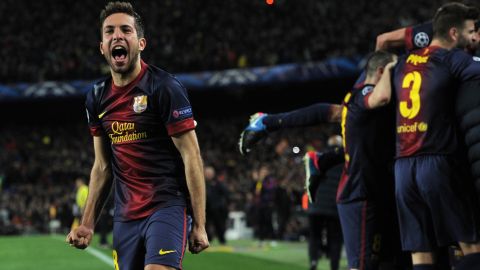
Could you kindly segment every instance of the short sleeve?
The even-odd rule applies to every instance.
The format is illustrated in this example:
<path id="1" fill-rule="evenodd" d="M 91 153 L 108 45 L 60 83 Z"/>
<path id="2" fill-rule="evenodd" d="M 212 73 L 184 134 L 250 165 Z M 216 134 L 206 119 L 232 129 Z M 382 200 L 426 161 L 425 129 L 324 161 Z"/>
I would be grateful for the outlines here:
<path id="1" fill-rule="evenodd" d="M 427 22 L 412 26 L 406 28 L 405 37 L 406 50 L 413 50 L 426 47 L 429 45 L 433 37 L 433 27 L 432 22 Z"/>
<path id="2" fill-rule="evenodd" d="M 163 88 L 159 100 L 160 104 L 161 117 L 169 136 L 175 135 L 195 128 L 195 124 L 192 110 L 185 87 L 176 79 L 173 77 L 168 77 L 164 82 Z"/>
<path id="3" fill-rule="evenodd" d="M 363 110 L 365 110 L 369 109 L 368 103 L 368 99 L 371 94 L 372 94 L 374 87 L 373 85 L 367 85 L 362 88 L 358 90 L 358 92 L 354 94 L 350 103 L 354 104 L 358 107 Z"/>
<path id="4" fill-rule="evenodd" d="M 87 118 L 89 129 L 92 136 L 102 136 L 104 133 L 100 120 L 98 116 L 98 110 L 96 107 L 96 103 L 94 99 L 94 93 L 93 89 L 87 93 L 86 101 L 85 103 Z"/>

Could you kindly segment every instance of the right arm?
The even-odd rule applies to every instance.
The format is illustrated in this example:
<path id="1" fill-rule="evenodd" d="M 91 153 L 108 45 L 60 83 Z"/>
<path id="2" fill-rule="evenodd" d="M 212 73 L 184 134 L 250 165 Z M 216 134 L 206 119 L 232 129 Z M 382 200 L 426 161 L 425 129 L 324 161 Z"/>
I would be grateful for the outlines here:
<path id="1" fill-rule="evenodd" d="M 93 141 L 95 157 L 94 163 L 91 172 L 89 186 L 89 192 L 80 226 L 72 230 L 68 235 L 66 241 L 77 248 L 84 249 L 89 245 L 92 238 L 96 220 L 105 202 L 107 196 L 110 189 L 112 177 L 110 158 L 110 152 L 107 144 L 103 136 L 94 136 Z"/>
<path id="2" fill-rule="evenodd" d="M 313 105 L 292 111 L 283 113 L 273 114 L 267 115 L 263 121 L 268 131 L 273 131 L 286 128 L 299 127 L 304 127 L 326 123 L 336 123 L 340 122 L 341 110 L 342 106 L 337 104 L 318 103 Z"/>
<path id="3" fill-rule="evenodd" d="M 341 119 L 342 106 L 337 104 L 318 103 L 307 107 L 285 113 L 273 114 L 264 114 L 259 117 L 263 118 L 251 118 L 249 125 L 244 130 L 241 134 L 239 142 L 239 148 L 242 155 L 251 151 L 255 144 L 263 138 L 268 136 L 268 132 L 272 132 L 278 130 L 288 128 L 305 127 L 325 123 L 339 123 Z M 258 113 L 253 116 L 259 115 Z"/>

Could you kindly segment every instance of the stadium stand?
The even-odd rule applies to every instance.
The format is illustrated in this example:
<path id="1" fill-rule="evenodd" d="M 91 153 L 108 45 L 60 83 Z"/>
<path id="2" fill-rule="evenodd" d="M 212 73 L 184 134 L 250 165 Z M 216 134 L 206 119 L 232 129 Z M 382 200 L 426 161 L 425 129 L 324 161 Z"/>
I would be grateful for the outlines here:
<path id="1" fill-rule="evenodd" d="M 269 7 L 263 0 L 241 1 L 190 0 L 176 1 L 172 0 L 156 1 L 133 1 L 145 21 L 148 46 L 143 58 L 175 73 L 243 67 L 268 66 L 284 63 L 305 62 L 336 56 L 362 56 L 373 49 L 375 37 L 380 33 L 403 26 L 420 22 L 431 16 L 441 1 L 410 2 L 363 1 L 347 0 L 340 5 L 334 1 L 305 0 L 301 2 L 286 0 L 279 0 Z M 0 13 L 10 15 L 0 17 L 1 48 L 0 79 L 1 83 L 14 82 L 36 82 L 50 80 L 94 79 L 108 71 L 98 49 L 99 36 L 98 13 L 104 2 L 95 0 L 79 1 L 69 0 L 61 1 L 49 0 L 38 2 L 7 0 L 0 6 Z"/>

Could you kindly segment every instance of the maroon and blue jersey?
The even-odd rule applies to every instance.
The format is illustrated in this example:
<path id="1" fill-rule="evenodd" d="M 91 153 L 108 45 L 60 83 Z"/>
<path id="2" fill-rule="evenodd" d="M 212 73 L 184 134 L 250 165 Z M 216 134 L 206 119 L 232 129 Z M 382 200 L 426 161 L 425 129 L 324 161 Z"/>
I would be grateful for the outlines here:
<path id="1" fill-rule="evenodd" d="M 405 41 L 406 49 L 409 51 L 421 48 L 427 47 L 430 43 L 433 38 L 433 26 L 431 21 L 408 27 L 406 27 L 405 32 Z"/>
<path id="2" fill-rule="evenodd" d="M 404 28 L 405 29 L 405 47 L 407 51 L 411 51 L 429 46 L 433 38 L 433 25 L 431 21 L 430 21 Z M 465 50 L 469 54 L 478 56 L 480 52 L 477 48 L 468 45 Z M 477 31 L 480 25 L 480 21 L 475 22 L 475 31 Z"/>
<path id="3" fill-rule="evenodd" d="M 92 90 L 87 94 L 86 105 L 90 131 L 93 136 L 102 136 L 111 143 L 112 163 L 112 168 L 115 187 L 115 221 L 121 221 L 139 219 L 150 215 L 157 209 L 174 205 L 185 206 L 188 196 L 188 192 L 182 158 L 170 137 L 195 128 L 191 106 L 189 102 L 186 90 L 174 76 L 160 69 L 142 62 L 140 73 L 135 80 L 123 87 L 114 86 L 111 78 L 96 84 Z"/>
<path id="4" fill-rule="evenodd" d="M 337 198 L 337 203 L 344 203 L 359 200 L 364 200 L 368 198 L 374 200 L 380 196 L 387 193 L 385 187 L 393 185 L 392 165 L 394 152 L 394 111 L 392 106 L 387 106 L 376 109 L 372 109 L 368 107 L 368 97 L 373 92 L 374 85 L 365 85 L 361 84 L 354 87 L 354 89 L 345 96 L 342 112 L 342 120 L 341 124 L 345 157 L 345 164 L 341 179 L 338 187 Z"/>
<path id="5" fill-rule="evenodd" d="M 395 93 L 397 117 L 396 122 L 397 146 L 396 157 L 405 157 L 426 154 L 452 154 L 458 146 L 458 138 L 454 107 L 459 83 L 471 80 L 480 79 L 480 59 L 472 56 L 459 49 L 448 50 L 433 46 L 416 50 L 400 58 L 393 74 L 393 85 Z"/>

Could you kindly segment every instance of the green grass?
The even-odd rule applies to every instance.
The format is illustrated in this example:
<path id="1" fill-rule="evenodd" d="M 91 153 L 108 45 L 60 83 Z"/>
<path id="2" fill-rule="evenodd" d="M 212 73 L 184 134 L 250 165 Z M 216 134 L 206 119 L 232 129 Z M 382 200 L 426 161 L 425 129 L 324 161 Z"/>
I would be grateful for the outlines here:
<path id="1" fill-rule="evenodd" d="M 265 245 L 261 248 L 253 241 L 243 240 L 241 241 L 231 241 L 228 246 L 223 247 L 214 242 L 208 251 L 197 255 L 186 253 L 183 264 L 185 270 L 218 270 L 222 269 L 235 270 L 245 269 L 250 270 L 303 270 L 308 269 L 308 264 L 306 243 L 299 243 L 279 242 L 276 246 Z M 0 269 L 5 270 L 45 269 L 52 270 L 112 270 L 113 266 L 97 258 L 87 251 L 74 249 L 63 242 L 64 236 L 26 236 L 0 237 Z M 98 247 L 96 238 L 92 247 L 111 259 L 111 250 Z M 327 260 L 322 260 L 319 265 L 318 270 L 329 270 Z M 346 264 L 343 258 L 341 269 L 346 269 Z"/>
<path id="2" fill-rule="evenodd" d="M 106 264 L 84 251 L 78 251 L 71 248 L 63 242 L 48 236 L 31 236 L 27 237 L 4 237 L 0 238 L 0 269 L 11 270 L 38 269 L 48 269 L 52 270 L 69 269 L 110 269 Z"/>

